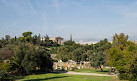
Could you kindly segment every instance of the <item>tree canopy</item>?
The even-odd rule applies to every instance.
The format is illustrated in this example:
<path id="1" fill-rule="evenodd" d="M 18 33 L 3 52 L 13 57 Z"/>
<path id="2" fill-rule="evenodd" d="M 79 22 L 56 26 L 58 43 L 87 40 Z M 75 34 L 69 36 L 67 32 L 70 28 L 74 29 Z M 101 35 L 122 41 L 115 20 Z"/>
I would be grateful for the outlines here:
<path id="1" fill-rule="evenodd" d="M 116 67 L 116 68 L 120 74 L 119 73 L 119 78 L 122 79 L 127 79 L 131 81 L 136 81 L 137 79 L 137 46 L 134 42 L 130 41 L 128 41 L 128 36 L 127 36 L 122 33 L 118 35 L 116 33 L 113 37 L 112 49 L 111 47 L 108 51 L 108 62 L 110 66 Z"/>

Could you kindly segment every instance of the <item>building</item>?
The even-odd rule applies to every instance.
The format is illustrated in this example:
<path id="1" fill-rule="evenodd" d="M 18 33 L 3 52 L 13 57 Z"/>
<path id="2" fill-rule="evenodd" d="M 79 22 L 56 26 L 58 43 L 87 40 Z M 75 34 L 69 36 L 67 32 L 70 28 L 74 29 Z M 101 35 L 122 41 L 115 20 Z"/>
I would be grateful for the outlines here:
<path id="1" fill-rule="evenodd" d="M 58 37 L 49 37 L 49 40 L 53 40 L 51 41 L 56 42 L 61 45 L 64 44 L 63 39 L 64 38 Z"/>
<path id="2" fill-rule="evenodd" d="M 53 40 L 51 41 L 56 42 L 61 45 L 64 44 L 63 39 L 65 39 L 60 37 L 60 36 L 58 37 L 49 37 L 49 40 Z M 41 38 L 41 40 L 45 40 L 45 38 Z"/>
<path id="3" fill-rule="evenodd" d="M 79 41 L 75 43 L 83 45 L 89 44 L 87 45 L 95 44 L 98 42 L 96 41 L 88 41 L 86 42 L 82 40 L 79 40 Z"/>

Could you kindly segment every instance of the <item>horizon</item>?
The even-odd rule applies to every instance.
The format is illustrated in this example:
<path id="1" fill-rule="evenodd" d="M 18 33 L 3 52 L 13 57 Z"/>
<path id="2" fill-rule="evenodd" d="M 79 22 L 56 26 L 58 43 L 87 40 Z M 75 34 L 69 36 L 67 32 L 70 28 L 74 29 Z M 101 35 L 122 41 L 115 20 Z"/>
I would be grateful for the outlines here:
<path id="1" fill-rule="evenodd" d="M 0 29 L 1 27 L 0 34 L 0 38 L 4 37 L 5 35 L 9 35 L 12 37 L 16 36 L 19 37 L 24 32 L 29 31 L 33 32 L 33 35 L 37 34 L 38 36 L 39 32 L 42 36 L 45 36 L 46 34 L 50 37 L 55 37 L 60 36 L 64 38 L 65 40 L 69 40 L 71 33 L 73 37 L 74 42 L 75 41 L 80 41 L 78 40 L 89 41 L 97 41 L 102 40 L 106 37 L 108 40 L 112 40 L 111 39 L 115 33 L 124 33 L 125 35 L 129 35 L 129 40 L 137 40 L 137 22 L 136 24 L 137 18 L 137 1 L 135 0 L 114 0 L 98 0 L 94 1 L 88 0 L 78 0 L 80 1 L 74 0 L 37 0 L 11 0 L 13 1 L 5 0 L 1 0 L 0 3 L 0 12 L 1 10 L 0 17 Z"/>

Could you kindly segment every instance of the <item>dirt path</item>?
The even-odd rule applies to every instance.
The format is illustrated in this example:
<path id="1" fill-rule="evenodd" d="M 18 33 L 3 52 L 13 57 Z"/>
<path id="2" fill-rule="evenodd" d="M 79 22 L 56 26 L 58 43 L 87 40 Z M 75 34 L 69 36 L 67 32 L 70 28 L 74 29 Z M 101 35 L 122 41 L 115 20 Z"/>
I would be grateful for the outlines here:
<path id="1" fill-rule="evenodd" d="M 67 74 L 74 75 L 89 75 L 102 76 L 117 76 L 115 75 L 104 74 L 92 73 L 87 73 L 79 72 L 67 71 L 56 71 L 54 72 Z"/>
<path id="2" fill-rule="evenodd" d="M 112 75 L 104 74 L 92 73 L 86 73 L 76 72 L 68 71 L 70 72 L 66 72 L 65 74 L 69 74 L 76 75 L 89 75 L 102 76 L 115 76 L 117 75 Z"/>

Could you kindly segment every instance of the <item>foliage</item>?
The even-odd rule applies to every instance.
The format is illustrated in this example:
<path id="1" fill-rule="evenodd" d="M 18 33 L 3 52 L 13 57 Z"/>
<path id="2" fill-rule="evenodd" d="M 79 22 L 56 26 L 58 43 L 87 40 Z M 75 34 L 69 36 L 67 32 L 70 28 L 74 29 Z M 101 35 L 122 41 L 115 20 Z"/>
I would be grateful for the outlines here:
<path id="1" fill-rule="evenodd" d="M 78 44 L 73 44 L 73 46 L 66 45 L 58 47 L 55 51 L 54 49 L 55 52 L 57 49 L 57 58 L 63 60 L 61 61 L 73 60 L 77 62 L 78 63 L 82 62 L 80 61 L 85 61 L 87 57 L 87 55 L 85 53 L 84 47 L 83 49 L 82 46 Z"/>
<path id="2" fill-rule="evenodd" d="M 42 47 L 40 47 L 36 50 L 37 58 L 38 56 L 37 65 L 39 66 L 40 70 L 44 72 L 45 71 L 50 71 L 54 68 L 52 68 L 53 64 L 53 60 L 52 60 L 50 55 L 48 51 L 46 51 L 48 50 Z"/>
<path id="3" fill-rule="evenodd" d="M 13 51 L 12 51 L 8 49 L 0 49 L 0 57 L 1 55 L 0 59 L 6 60 L 7 59 L 13 56 L 14 56 Z"/>
<path id="4" fill-rule="evenodd" d="M 21 35 L 23 35 L 23 40 L 28 41 L 26 42 L 30 42 L 32 40 L 31 37 L 32 32 L 25 32 Z"/>
<path id="5" fill-rule="evenodd" d="M 75 42 L 70 40 L 67 41 L 65 41 L 64 44 L 65 45 L 73 46 L 71 45 L 75 44 Z"/>
<path id="6" fill-rule="evenodd" d="M 58 48 L 57 51 L 57 58 L 65 62 L 68 60 L 68 53 L 69 49 L 65 46 L 62 46 Z"/>
<path id="7" fill-rule="evenodd" d="M 1 68 L 0 70 L 0 81 L 4 80 L 6 78 L 6 74 Z"/>
<path id="8" fill-rule="evenodd" d="M 52 59 L 50 58 L 50 54 L 48 53 L 46 49 L 38 46 L 39 47 L 35 47 L 33 44 L 27 43 L 22 43 L 16 47 L 15 52 L 15 57 L 17 64 L 18 62 L 19 68 L 20 69 L 18 69 L 20 73 L 21 73 L 29 74 L 34 73 L 32 72 L 36 70 L 36 67 L 40 68 L 38 69 L 43 71 L 45 70 L 46 71 L 52 70 L 53 62 L 52 64 Z"/>
<path id="9" fill-rule="evenodd" d="M 110 48 L 111 46 L 111 44 L 107 41 L 109 40 L 106 39 L 102 40 L 99 42 L 93 45 L 93 50 L 91 50 L 87 51 L 87 55 L 89 56 L 89 59 L 91 63 L 91 67 L 92 66 L 96 68 L 98 68 L 98 67 L 103 71 L 102 67 L 100 66 L 103 65 L 107 65 L 106 52 L 106 50 Z"/>
<path id="10" fill-rule="evenodd" d="M 13 38 L 10 37 L 10 35 L 6 35 L 5 38 L 0 39 L 0 61 L 2 70 L 8 73 L 8 72 L 12 73 L 23 74 L 29 74 L 34 73 L 35 70 L 44 71 L 48 71 L 52 70 L 53 62 L 51 58 L 48 50 L 46 49 L 49 47 L 55 47 L 59 46 L 59 45 L 51 40 L 50 41 L 47 35 L 44 40 L 41 40 L 42 37 L 39 35 L 41 34 L 32 36 L 32 32 L 29 31 L 27 32 L 22 33 L 22 37 L 17 38 L 16 36 Z M 3 62 L 6 60 L 8 60 L 8 62 Z"/>
<path id="11" fill-rule="evenodd" d="M 119 74 L 119 78 L 122 79 L 129 79 L 131 81 L 136 81 L 137 77 L 137 73 L 136 75 L 137 71 L 137 46 L 134 42 L 128 41 L 128 36 L 126 36 L 122 33 L 119 35 L 115 34 L 114 38 L 113 36 L 113 40 L 112 49 L 111 47 L 108 51 L 108 62 L 110 66 L 116 67 L 117 71 L 118 69 Z"/>
<path id="12" fill-rule="evenodd" d="M 0 69 L 1 69 L 6 73 L 10 72 L 10 67 L 11 67 L 10 63 L 6 62 L 0 64 Z"/>
<path id="13" fill-rule="evenodd" d="M 58 48 L 57 47 L 53 47 L 50 49 L 50 53 L 53 54 L 57 54 L 57 50 Z"/>
<path id="14" fill-rule="evenodd" d="M 65 42 L 64 44 L 66 45 L 62 46 L 61 46 L 56 49 L 56 50 L 52 48 L 52 50 L 50 50 L 55 52 L 53 53 L 57 53 L 57 55 L 58 59 L 65 60 L 73 60 L 77 62 L 78 63 L 85 61 L 90 61 L 92 66 L 95 67 L 100 67 L 102 65 L 107 65 L 107 64 L 106 60 L 107 62 L 106 55 L 106 50 L 110 48 L 111 47 L 111 43 L 109 43 L 107 39 L 103 39 L 105 40 L 101 40 L 99 43 L 95 44 L 87 45 L 88 44 L 84 45 L 77 44 L 73 41 L 69 41 L 71 40 Z"/>
<path id="15" fill-rule="evenodd" d="M 85 60 L 84 57 L 85 53 L 84 55 L 85 51 L 81 48 L 77 48 L 77 49 L 73 51 L 73 55 L 72 59 L 78 63 L 79 65 L 80 61 L 84 61 Z M 86 56 L 85 55 L 85 57 L 86 57 Z"/>
<path id="16" fill-rule="evenodd" d="M 3 48 L 7 43 L 8 45 L 8 41 L 3 38 L 0 40 L 0 48 Z"/>
<path id="17" fill-rule="evenodd" d="M 50 41 L 48 35 L 43 38 L 44 40 L 39 44 L 42 46 L 50 47 L 54 46 L 58 46 L 60 45 L 56 43 L 58 42 L 53 42 L 51 39 Z"/>
<path id="18" fill-rule="evenodd" d="M 22 33 L 23 36 L 26 37 L 31 37 L 32 32 L 26 32 Z"/>
<path id="19" fill-rule="evenodd" d="M 8 35 L 6 35 L 5 38 L 5 40 L 9 41 L 11 37 Z"/>

